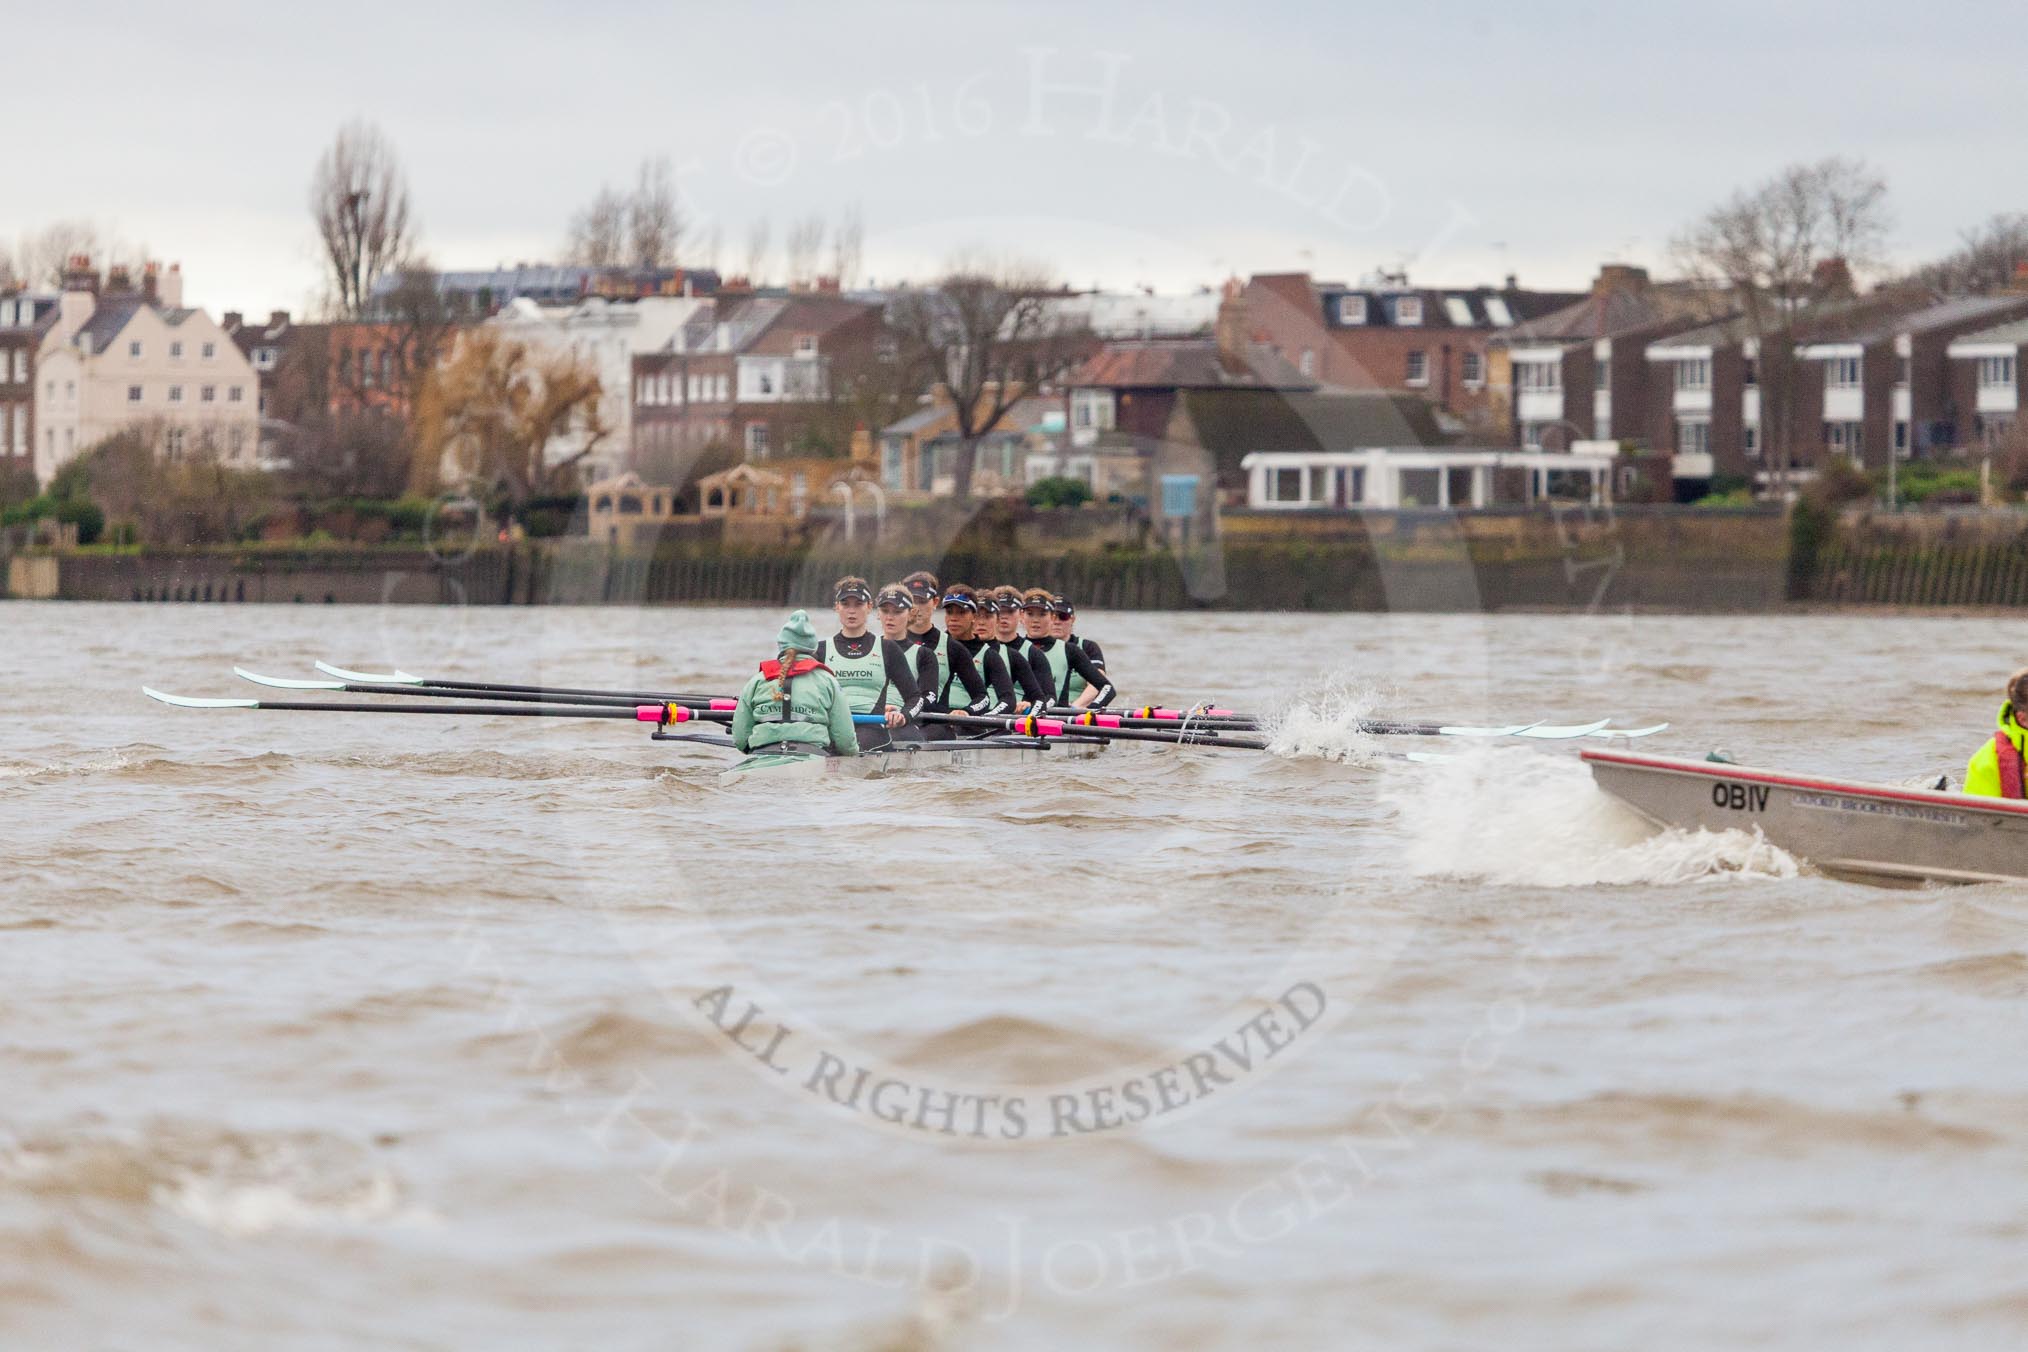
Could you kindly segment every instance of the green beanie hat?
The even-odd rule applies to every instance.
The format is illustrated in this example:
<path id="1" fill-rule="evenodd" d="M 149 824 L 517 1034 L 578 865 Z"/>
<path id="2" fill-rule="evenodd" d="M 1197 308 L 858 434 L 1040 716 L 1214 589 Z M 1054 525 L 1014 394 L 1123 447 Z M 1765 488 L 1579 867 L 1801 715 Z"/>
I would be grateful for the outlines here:
<path id="1" fill-rule="evenodd" d="M 803 653 L 814 653 L 818 640 L 806 611 L 799 609 L 792 613 L 777 635 L 777 649 L 794 649 Z"/>

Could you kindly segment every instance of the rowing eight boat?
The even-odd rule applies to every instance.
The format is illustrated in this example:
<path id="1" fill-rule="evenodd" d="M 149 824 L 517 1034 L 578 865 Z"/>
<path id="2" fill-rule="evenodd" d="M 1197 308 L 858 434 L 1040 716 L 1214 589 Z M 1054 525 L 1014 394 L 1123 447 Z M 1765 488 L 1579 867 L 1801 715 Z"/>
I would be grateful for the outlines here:
<path id="1" fill-rule="evenodd" d="M 990 765 L 1026 764 L 1090 759 L 1106 748 L 1103 742 L 1056 742 L 1050 739 L 1009 737 L 963 742 L 905 742 L 851 756 L 791 752 L 752 755 L 721 772 L 720 782 L 730 784 L 762 779 L 769 782 L 810 779 L 870 779 L 923 770 Z"/>
<path id="2" fill-rule="evenodd" d="M 1757 829 L 1769 841 L 1830 874 L 1883 885 L 1908 886 L 1927 881 L 1970 883 L 2028 880 L 2028 802 L 1768 771 L 1731 764 L 1587 749 L 1582 754 L 1598 786 L 1660 826 L 1687 829 Z"/>

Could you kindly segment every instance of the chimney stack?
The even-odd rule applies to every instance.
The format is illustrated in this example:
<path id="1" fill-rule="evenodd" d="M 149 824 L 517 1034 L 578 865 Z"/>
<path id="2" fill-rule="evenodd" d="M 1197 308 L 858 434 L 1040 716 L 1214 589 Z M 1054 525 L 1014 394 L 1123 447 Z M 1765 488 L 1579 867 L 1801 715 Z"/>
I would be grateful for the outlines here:
<path id="1" fill-rule="evenodd" d="M 1618 292 L 1627 292 L 1645 289 L 1649 283 L 1649 275 L 1643 267 L 1627 264 L 1603 264 L 1592 289 L 1595 296 L 1602 296 Z"/>
<path id="2" fill-rule="evenodd" d="M 221 321 L 221 327 L 228 336 L 234 335 L 243 325 L 243 313 L 235 311 L 228 311 L 223 314 Z"/>
<path id="3" fill-rule="evenodd" d="M 1246 305 L 1243 296 L 1243 287 L 1237 278 L 1228 278 L 1223 287 L 1221 301 L 1216 314 L 1214 329 L 1218 351 L 1222 357 L 1242 362 L 1248 359 L 1248 339 Z"/>
<path id="4" fill-rule="evenodd" d="M 180 263 L 171 263 L 166 270 L 160 274 L 157 283 L 159 302 L 164 308 L 179 309 L 183 307 L 183 277 L 180 270 Z"/>
<path id="5" fill-rule="evenodd" d="M 109 296 L 123 295 L 132 291 L 133 287 L 129 268 L 123 264 L 109 265 L 105 278 L 104 293 Z"/>
<path id="6" fill-rule="evenodd" d="M 96 295 L 101 289 L 99 276 L 92 266 L 89 254 L 73 254 L 69 259 L 62 277 L 62 289 L 67 292 L 84 292 Z"/>

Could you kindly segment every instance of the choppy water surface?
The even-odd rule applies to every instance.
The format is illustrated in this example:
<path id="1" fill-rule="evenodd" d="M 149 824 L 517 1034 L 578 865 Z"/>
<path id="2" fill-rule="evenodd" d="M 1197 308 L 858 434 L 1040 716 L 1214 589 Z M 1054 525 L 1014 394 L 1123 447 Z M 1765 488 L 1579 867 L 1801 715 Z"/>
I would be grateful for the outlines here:
<path id="1" fill-rule="evenodd" d="M 2028 1334 L 2028 961 L 2021 888 L 1888 892 L 1822 879 L 1748 837 L 1655 836 L 1594 792 L 1568 747 L 1481 748 L 1441 765 L 1381 761 L 1333 721 L 1359 707 L 1464 718 L 1673 720 L 1650 748 L 1895 780 L 1963 766 L 2023 653 L 2021 624 L 1966 619 L 1087 616 L 1134 695 L 1291 710 L 1280 755 L 1128 748 L 1090 762 L 783 789 L 716 782 L 727 752 L 651 744 L 632 724 L 178 712 L 142 700 L 143 682 L 190 694 L 249 694 L 229 666 L 306 676 L 313 658 L 455 676 L 731 691 L 780 623 L 774 612 L 0 606 L 0 1078 L 0 1346 L 35 1348 L 628 1348 L 2017 1347 Z"/>

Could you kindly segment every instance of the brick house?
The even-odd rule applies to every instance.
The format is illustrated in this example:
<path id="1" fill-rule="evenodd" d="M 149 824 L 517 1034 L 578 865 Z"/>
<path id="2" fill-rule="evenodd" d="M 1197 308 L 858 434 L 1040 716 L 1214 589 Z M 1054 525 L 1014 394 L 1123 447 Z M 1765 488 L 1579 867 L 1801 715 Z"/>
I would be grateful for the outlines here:
<path id="1" fill-rule="evenodd" d="M 1313 280 L 1306 272 L 1254 275 L 1244 291 L 1252 334 L 1326 388 L 1401 390 L 1427 398 L 1464 428 L 1483 437 L 1505 431 L 1509 410 L 1505 390 L 1493 377 L 1489 346 L 1494 335 L 1562 309 L 1582 298 L 1583 293 L 1522 290 L 1511 276 L 1503 287 L 1415 287 L 1399 274 L 1373 277 L 1356 286 Z"/>
<path id="2" fill-rule="evenodd" d="M 1648 345 L 1656 339 L 1709 321 L 1718 302 L 1702 290 L 1679 283 L 1653 283 L 1642 268 L 1613 264 L 1603 267 L 1588 296 L 1541 318 L 1516 325 L 1491 338 L 1493 364 L 1511 385 L 1511 443 L 1526 449 L 1568 449 L 1583 441 L 1631 441 L 1644 444 L 1650 420 Z"/>
<path id="3" fill-rule="evenodd" d="M 1890 453 L 1899 458 L 1963 446 L 1977 403 L 1975 390 L 1967 399 L 1951 383 L 1949 349 L 1953 339 L 2028 315 L 2028 294 L 1938 299 L 1923 294 L 1842 325 L 1828 327 L 1795 348 L 1800 370 L 1794 419 L 1798 442 L 1822 455 L 1842 454 L 1868 469 L 1886 467 Z"/>
<path id="4" fill-rule="evenodd" d="M 2021 408 L 2020 382 L 2024 361 L 2028 361 L 2028 319 L 2019 319 L 1964 334 L 1946 345 L 1948 403 L 1957 415 L 1953 441 L 1958 450 L 1992 452 L 2011 440 Z"/>
<path id="5" fill-rule="evenodd" d="M 793 293 L 776 297 L 731 291 L 704 302 L 694 318 L 661 349 L 637 354 L 633 362 L 633 462 L 652 478 L 687 484 L 699 474 L 745 459 L 752 461 L 812 453 L 842 456 L 851 451 L 850 417 L 839 403 L 838 374 L 874 359 L 885 333 L 880 306 L 832 292 Z"/>
<path id="6" fill-rule="evenodd" d="M 45 332 L 54 321 L 59 301 L 53 296 L 17 291 L 0 295 L 0 467 L 32 473 L 35 436 L 36 352 Z"/>

